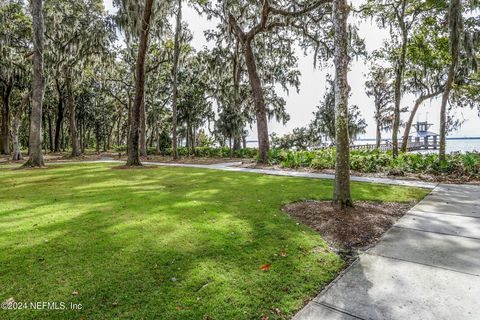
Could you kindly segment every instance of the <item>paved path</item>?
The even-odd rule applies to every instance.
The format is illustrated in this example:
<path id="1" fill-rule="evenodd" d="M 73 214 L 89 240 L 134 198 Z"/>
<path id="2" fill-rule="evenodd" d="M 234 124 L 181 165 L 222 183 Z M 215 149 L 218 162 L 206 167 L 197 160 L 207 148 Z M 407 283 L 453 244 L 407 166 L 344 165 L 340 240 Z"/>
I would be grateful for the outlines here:
<path id="1" fill-rule="evenodd" d="M 480 320 L 480 186 L 464 185 L 439 185 L 431 194 L 413 208 L 386 233 L 376 246 L 363 253 L 347 270 L 294 317 L 295 320 L 340 320 L 362 319 L 457 320 Z"/>
<path id="2" fill-rule="evenodd" d="M 141 162 L 146 165 L 154 165 L 176 167 L 188 167 L 197 168 L 218 170 L 238 172 L 246 172 L 270 175 L 281 176 L 298 177 L 318 179 L 334 179 L 336 176 L 329 174 L 325 174 L 304 172 L 288 171 L 281 170 L 259 169 L 248 168 L 240 167 L 241 162 L 233 162 L 214 164 L 193 164 L 171 163 L 149 162 Z M 437 183 L 433 183 L 414 180 L 406 180 L 383 178 L 351 176 L 352 181 L 384 184 L 417 187 L 433 189 L 437 186 Z M 124 161 L 115 160 L 106 158 L 101 160 L 72 162 L 70 161 L 48 162 L 47 164 L 90 163 L 99 163 L 103 162 L 110 163 L 124 163 Z"/>

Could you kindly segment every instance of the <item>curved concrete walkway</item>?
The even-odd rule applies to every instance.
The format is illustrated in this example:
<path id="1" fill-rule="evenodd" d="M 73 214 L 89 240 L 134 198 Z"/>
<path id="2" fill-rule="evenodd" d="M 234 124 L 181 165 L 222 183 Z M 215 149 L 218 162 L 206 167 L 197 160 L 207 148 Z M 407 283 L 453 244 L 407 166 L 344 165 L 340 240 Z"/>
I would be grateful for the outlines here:
<path id="1" fill-rule="evenodd" d="M 154 165 L 172 167 L 186 167 L 207 169 L 238 172 L 247 172 L 261 174 L 280 176 L 297 177 L 317 179 L 335 179 L 335 175 L 327 174 L 291 171 L 247 168 L 239 167 L 242 162 L 233 162 L 214 164 L 194 164 L 172 163 L 150 162 L 141 162 L 146 165 Z M 382 178 L 351 176 L 351 181 L 384 184 L 395 185 L 433 189 L 437 186 L 437 183 L 426 182 L 414 180 L 407 180 Z M 70 161 L 48 162 L 47 164 L 90 163 L 124 163 L 124 161 L 115 160 L 107 158 L 106 159 L 89 161 Z"/>
<path id="2" fill-rule="evenodd" d="M 294 317 L 295 320 L 366 319 L 456 320 L 480 320 L 480 186 L 466 185 L 438 185 L 431 194 L 413 208 L 390 229 L 375 246 L 365 252 L 338 278 Z"/>

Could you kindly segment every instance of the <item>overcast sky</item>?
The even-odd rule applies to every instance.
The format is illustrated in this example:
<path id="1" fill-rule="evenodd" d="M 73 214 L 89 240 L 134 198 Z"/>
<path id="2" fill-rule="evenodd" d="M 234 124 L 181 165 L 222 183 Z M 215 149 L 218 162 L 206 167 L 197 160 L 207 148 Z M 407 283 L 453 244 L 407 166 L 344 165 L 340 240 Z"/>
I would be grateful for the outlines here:
<path id="1" fill-rule="evenodd" d="M 290 132 L 293 128 L 307 125 L 311 121 L 313 112 L 323 96 L 325 89 L 325 82 L 326 74 L 333 74 L 334 69 L 313 69 L 313 55 L 306 56 L 299 50 L 298 54 L 299 58 L 298 68 L 302 75 L 300 79 L 301 85 L 298 93 L 292 88 L 289 94 L 279 91 L 278 93 L 286 99 L 287 103 L 286 108 L 291 117 L 286 126 L 272 121 L 269 128 L 270 132 L 281 134 Z M 362 137 L 369 138 L 375 137 L 375 129 L 373 100 L 366 96 L 364 87 L 365 75 L 368 71 L 368 65 L 364 60 L 354 61 L 351 65 L 351 70 L 349 74 L 349 83 L 352 89 L 350 103 L 358 105 L 368 125 L 366 134 Z M 215 27 L 217 21 L 209 21 L 204 17 L 200 16 L 191 8 L 187 7 L 184 11 L 184 19 L 188 24 L 194 35 L 192 44 L 198 51 L 205 46 L 209 47 L 213 44 L 208 44 L 204 36 L 204 31 Z M 370 52 L 380 47 L 384 38 L 389 35 L 386 30 L 380 30 L 375 24 L 368 21 L 359 21 L 359 19 L 350 19 L 359 26 L 360 36 L 365 39 L 367 50 Z M 458 131 L 450 133 L 451 137 L 480 136 L 480 118 L 476 110 L 472 110 L 468 108 L 463 108 L 456 111 L 456 116 L 466 120 L 463 126 Z M 440 98 L 422 105 L 417 114 L 417 119 L 422 121 L 426 119 L 435 125 L 430 130 L 438 132 L 439 122 Z M 402 106 L 413 106 L 413 97 L 406 95 L 402 101 Z M 107 11 L 113 12 L 112 0 L 104 0 Z M 256 140 L 255 126 L 250 138 Z M 382 133 L 387 139 L 392 133 Z M 407 119 L 408 114 L 402 116 Z M 357 2 L 362 0 L 353 0 Z"/>

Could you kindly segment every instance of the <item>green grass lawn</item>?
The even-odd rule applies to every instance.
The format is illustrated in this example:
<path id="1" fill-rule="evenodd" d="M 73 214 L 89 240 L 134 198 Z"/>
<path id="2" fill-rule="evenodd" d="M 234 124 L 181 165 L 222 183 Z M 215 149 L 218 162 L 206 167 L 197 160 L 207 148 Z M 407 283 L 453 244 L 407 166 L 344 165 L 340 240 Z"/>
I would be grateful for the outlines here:
<path id="1" fill-rule="evenodd" d="M 343 265 L 342 259 L 330 251 L 320 235 L 279 211 L 283 204 L 304 199 L 331 199 L 333 181 L 283 177 L 185 168 L 161 168 L 138 170 L 113 170 L 111 164 L 79 165 L 57 165 L 45 170 L 14 170 L 6 167 L 0 168 L 0 298 L 2 302 L 11 297 L 17 302 L 66 302 L 66 310 L 29 310 L 0 310 L 0 319 L 259 319 L 266 315 L 271 319 L 291 317 L 304 303 L 334 278 Z M 421 189 L 357 183 L 352 183 L 352 193 L 355 200 L 408 201 L 421 199 L 428 192 Z M 82 305 L 82 310 L 69 310 L 70 302 Z M 272 264 L 268 270 L 259 269 L 264 264 Z"/>

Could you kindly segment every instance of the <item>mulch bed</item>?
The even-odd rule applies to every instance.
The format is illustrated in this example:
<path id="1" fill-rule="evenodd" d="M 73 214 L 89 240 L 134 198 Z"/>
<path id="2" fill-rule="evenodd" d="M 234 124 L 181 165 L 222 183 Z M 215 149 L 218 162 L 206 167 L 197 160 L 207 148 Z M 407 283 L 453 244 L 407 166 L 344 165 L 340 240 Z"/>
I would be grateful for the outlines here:
<path id="1" fill-rule="evenodd" d="M 283 209 L 286 213 L 302 222 L 318 232 L 327 241 L 331 248 L 347 260 L 354 258 L 357 250 L 363 250 L 375 244 L 386 231 L 416 203 L 386 203 L 357 201 L 354 203 L 355 207 L 344 210 L 338 210 L 333 207 L 330 201 L 305 201 L 286 205 Z"/>

